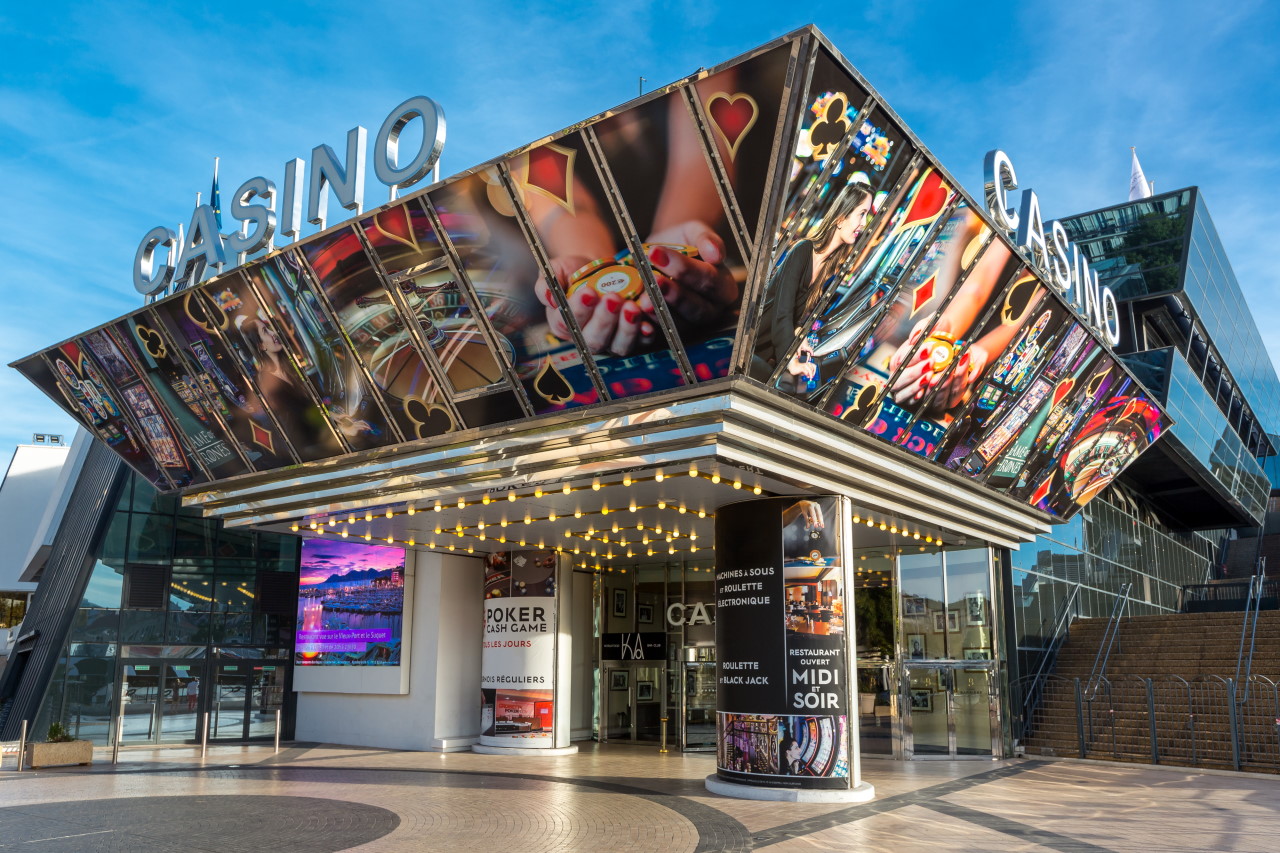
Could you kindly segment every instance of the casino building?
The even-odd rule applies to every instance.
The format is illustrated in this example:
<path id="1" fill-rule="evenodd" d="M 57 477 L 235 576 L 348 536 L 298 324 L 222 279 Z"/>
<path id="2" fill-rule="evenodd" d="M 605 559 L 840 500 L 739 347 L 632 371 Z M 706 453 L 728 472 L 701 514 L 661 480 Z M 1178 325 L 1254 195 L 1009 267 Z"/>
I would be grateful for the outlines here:
<path id="1" fill-rule="evenodd" d="M 1179 587 L 1210 575 L 1223 539 L 1262 522 L 1271 486 L 1262 465 L 1274 454 L 1276 379 L 1255 328 L 1222 307 L 1248 311 L 1195 189 L 1065 219 L 1057 256 L 1029 250 L 1010 228 L 1011 170 L 983 200 L 971 198 L 824 36 L 808 27 L 502 156 L 236 266 L 194 268 L 196 283 L 13 365 L 82 424 L 92 440 L 11 665 L 0 679 L 0 737 L 11 737 L 18 719 L 69 721 L 105 743 L 121 718 L 127 743 L 195 739 L 207 713 L 218 739 L 271 736 L 278 706 L 287 738 L 423 750 L 564 751 L 578 741 L 657 743 L 717 752 L 717 788 L 865 796 L 860 759 L 1011 755 L 1010 684 L 1036 663 L 1073 587 L 1083 616 L 1102 614 L 1125 582 L 1143 609 L 1176 610 Z"/>

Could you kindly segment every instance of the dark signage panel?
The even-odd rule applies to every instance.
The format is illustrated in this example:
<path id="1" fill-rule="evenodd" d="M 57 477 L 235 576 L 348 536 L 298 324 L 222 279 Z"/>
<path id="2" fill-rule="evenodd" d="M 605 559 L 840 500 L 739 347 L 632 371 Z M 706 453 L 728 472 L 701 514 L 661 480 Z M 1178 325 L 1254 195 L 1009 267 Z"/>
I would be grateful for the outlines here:
<path id="1" fill-rule="evenodd" d="M 849 786 L 847 652 L 844 575 L 846 569 L 841 540 L 846 504 L 836 496 L 809 498 L 765 498 L 721 506 L 716 516 L 716 611 L 718 775 L 728 780 L 770 787 L 843 788 Z"/>
<path id="2" fill-rule="evenodd" d="M 665 661 L 667 651 L 666 632 L 622 632 L 620 633 L 606 633 L 602 635 L 601 660 L 619 661 L 634 660 Z"/>

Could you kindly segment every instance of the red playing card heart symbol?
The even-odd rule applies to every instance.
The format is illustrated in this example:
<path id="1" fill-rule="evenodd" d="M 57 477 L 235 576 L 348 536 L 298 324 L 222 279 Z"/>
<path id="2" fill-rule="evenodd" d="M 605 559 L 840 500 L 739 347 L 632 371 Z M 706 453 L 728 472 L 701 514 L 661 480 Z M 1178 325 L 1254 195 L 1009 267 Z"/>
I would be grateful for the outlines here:
<path id="1" fill-rule="evenodd" d="M 905 228 L 922 221 L 926 221 L 938 215 L 953 192 L 936 170 L 930 169 L 925 175 L 906 216 L 902 227 Z"/>
<path id="2" fill-rule="evenodd" d="M 738 93 L 731 95 L 724 93 L 715 93 L 706 102 L 707 113 L 724 140 L 731 160 L 735 159 L 738 148 L 748 132 L 753 126 L 759 114 L 759 109 L 754 99 L 745 93 Z"/>
<path id="3" fill-rule="evenodd" d="M 411 221 L 409 208 L 403 204 L 396 207 L 383 211 L 374 216 L 374 225 L 377 231 L 390 240 L 403 244 L 416 251 L 421 251 L 416 234 Z"/>

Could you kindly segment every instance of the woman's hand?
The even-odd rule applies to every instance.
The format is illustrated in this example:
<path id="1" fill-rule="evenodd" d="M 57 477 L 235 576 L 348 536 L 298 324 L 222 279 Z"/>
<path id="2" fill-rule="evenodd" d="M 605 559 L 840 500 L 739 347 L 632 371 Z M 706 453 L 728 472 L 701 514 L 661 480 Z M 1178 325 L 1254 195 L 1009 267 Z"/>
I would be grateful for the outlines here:
<path id="1" fill-rule="evenodd" d="M 724 265 L 726 254 L 723 240 L 707 225 L 698 221 L 690 221 L 655 232 L 646 242 L 694 246 L 700 257 L 689 257 L 659 245 L 650 247 L 648 259 L 653 268 L 665 302 L 676 319 L 692 325 L 706 325 L 721 321 L 725 313 L 738 299 L 739 287 L 733 276 Z M 653 307 L 646 294 L 639 301 L 639 307 L 647 314 L 653 315 Z"/>
<path id="2" fill-rule="evenodd" d="M 568 307 L 582 333 L 587 348 L 594 353 L 608 352 L 620 356 L 626 356 L 651 343 L 657 331 L 652 323 L 645 320 L 640 306 L 634 300 L 625 300 L 614 294 L 602 296 L 592 286 L 580 286 L 568 299 Z M 562 340 L 572 341 L 572 334 L 557 306 L 557 299 L 544 277 L 540 276 L 535 286 L 535 293 L 540 303 L 544 305 L 548 324 L 553 334 Z M 588 258 L 577 256 L 563 256 L 551 259 L 551 268 L 563 291 L 567 291 L 570 278 L 575 271 L 590 262 Z"/>

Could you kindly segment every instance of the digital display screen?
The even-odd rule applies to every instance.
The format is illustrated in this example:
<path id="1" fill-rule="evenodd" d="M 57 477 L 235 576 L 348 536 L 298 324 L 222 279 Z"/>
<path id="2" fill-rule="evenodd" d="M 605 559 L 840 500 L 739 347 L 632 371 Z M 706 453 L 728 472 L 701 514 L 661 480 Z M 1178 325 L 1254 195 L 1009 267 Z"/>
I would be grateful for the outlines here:
<path id="1" fill-rule="evenodd" d="M 294 663 L 301 665 L 399 666 L 401 659 L 405 577 L 405 550 L 400 548 L 320 539 L 306 539 L 302 544 Z"/>

